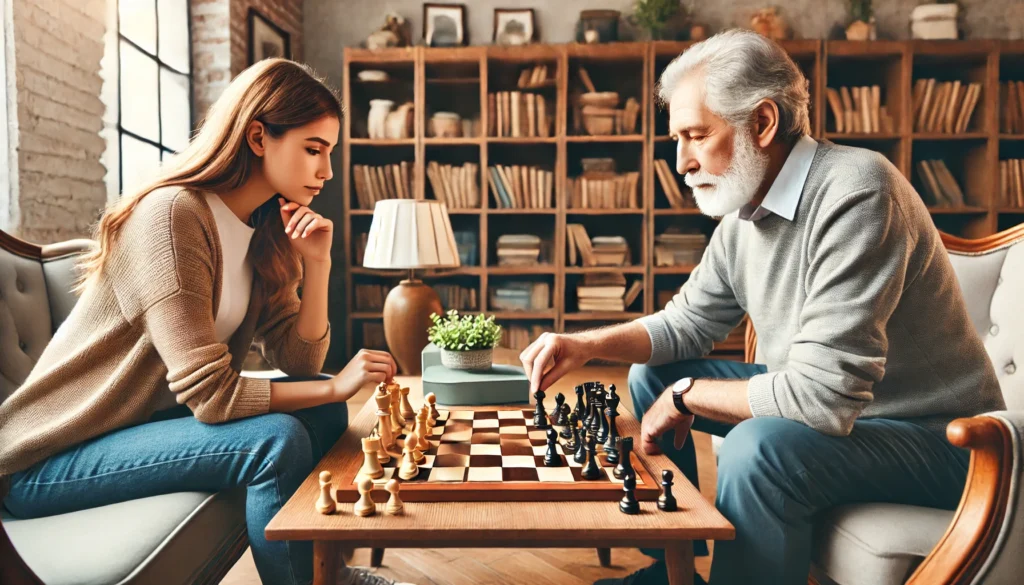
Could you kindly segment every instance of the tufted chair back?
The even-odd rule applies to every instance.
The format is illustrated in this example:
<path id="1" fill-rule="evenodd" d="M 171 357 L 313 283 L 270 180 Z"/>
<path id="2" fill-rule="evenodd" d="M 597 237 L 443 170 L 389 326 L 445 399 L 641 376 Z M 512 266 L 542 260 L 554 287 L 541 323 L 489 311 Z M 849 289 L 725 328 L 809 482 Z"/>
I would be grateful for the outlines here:
<path id="1" fill-rule="evenodd" d="M 95 244 L 90 240 L 81 239 L 42 246 L 32 244 L 0 231 L 0 403 L 23 383 L 56 330 L 72 310 L 78 299 L 72 291 L 76 273 L 74 268 L 79 256 Z"/>

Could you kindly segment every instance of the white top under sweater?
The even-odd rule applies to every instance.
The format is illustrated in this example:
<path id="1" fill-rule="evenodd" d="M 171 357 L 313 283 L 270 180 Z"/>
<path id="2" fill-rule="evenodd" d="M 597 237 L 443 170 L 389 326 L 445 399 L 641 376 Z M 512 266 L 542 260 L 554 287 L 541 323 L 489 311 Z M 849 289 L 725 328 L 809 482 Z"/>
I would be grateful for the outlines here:
<path id="1" fill-rule="evenodd" d="M 213 213 L 218 231 L 222 251 L 223 267 L 221 296 L 215 320 L 215 334 L 219 342 L 226 343 L 232 336 L 245 317 L 250 299 L 253 276 L 252 267 L 248 260 L 247 253 L 254 229 L 241 221 L 226 205 L 219 196 L 213 193 L 205 193 L 206 199 Z"/>

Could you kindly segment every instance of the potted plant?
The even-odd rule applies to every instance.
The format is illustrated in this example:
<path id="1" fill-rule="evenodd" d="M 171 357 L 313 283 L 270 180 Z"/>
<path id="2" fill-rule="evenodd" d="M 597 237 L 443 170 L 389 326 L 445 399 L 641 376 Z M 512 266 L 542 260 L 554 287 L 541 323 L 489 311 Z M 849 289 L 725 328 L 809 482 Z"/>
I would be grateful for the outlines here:
<path id="1" fill-rule="evenodd" d="M 432 313 L 431 318 L 434 324 L 428 329 L 428 339 L 441 350 L 441 361 L 446 368 L 460 370 L 483 370 L 490 369 L 493 359 L 493 349 L 500 339 L 501 327 L 494 322 L 494 315 L 487 317 L 482 314 L 474 316 L 460 316 L 456 310 L 449 310 L 444 317 Z"/>
<path id="2" fill-rule="evenodd" d="M 632 25 L 641 27 L 647 30 L 652 40 L 663 40 L 663 31 L 668 23 L 681 9 L 679 0 L 636 0 L 634 7 L 634 13 L 630 16 L 629 20 Z"/>

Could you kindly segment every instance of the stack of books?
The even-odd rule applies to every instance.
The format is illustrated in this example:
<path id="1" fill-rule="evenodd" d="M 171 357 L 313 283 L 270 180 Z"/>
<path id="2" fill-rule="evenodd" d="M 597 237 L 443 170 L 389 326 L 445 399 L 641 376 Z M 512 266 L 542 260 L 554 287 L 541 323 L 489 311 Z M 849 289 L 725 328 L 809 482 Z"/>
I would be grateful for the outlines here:
<path id="1" fill-rule="evenodd" d="M 498 237 L 497 241 L 496 250 L 499 266 L 534 266 L 540 263 L 541 241 L 540 237 L 532 234 L 505 234 Z"/>
<path id="2" fill-rule="evenodd" d="M 501 209 L 528 209 L 553 208 L 553 183 L 554 173 L 534 166 L 513 165 L 509 166 L 496 165 L 489 167 L 488 179 L 496 208 Z"/>
<path id="3" fill-rule="evenodd" d="M 357 284 L 355 287 L 355 306 L 357 311 L 379 311 L 383 310 L 384 302 L 387 295 L 392 287 L 390 285 L 378 284 Z"/>
<path id="4" fill-rule="evenodd" d="M 445 310 L 454 309 L 462 311 L 475 311 L 478 307 L 476 289 L 453 284 L 444 284 L 436 283 L 431 286 L 437 293 Z"/>
<path id="5" fill-rule="evenodd" d="M 355 238 L 355 251 L 354 266 L 362 266 L 366 248 L 368 241 L 368 232 L 360 232 Z"/>
<path id="6" fill-rule="evenodd" d="M 691 192 L 688 188 L 684 193 L 675 177 L 675 173 L 665 159 L 656 159 L 654 162 L 654 168 L 663 192 L 671 208 L 675 209 L 694 208 L 696 204 Z"/>
<path id="7" fill-rule="evenodd" d="M 616 173 L 612 172 L 588 172 L 576 178 L 567 178 L 567 190 L 570 208 L 609 209 L 635 209 L 639 208 L 637 192 L 637 187 L 639 179 L 639 172 Z"/>
<path id="8" fill-rule="evenodd" d="M 827 99 L 835 121 L 834 131 L 838 133 L 894 133 L 894 122 L 886 107 L 881 105 L 881 89 L 878 85 L 854 87 L 826 88 Z"/>
<path id="9" fill-rule="evenodd" d="M 551 328 L 541 325 L 502 324 L 500 346 L 511 349 L 521 351 L 527 347 L 541 335 Z"/>
<path id="10" fill-rule="evenodd" d="M 1001 107 L 1000 111 L 1001 125 L 1001 132 L 1009 134 L 1024 134 L 1024 81 L 1009 81 L 1000 84 Z"/>
<path id="11" fill-rule="evenodd" d="M 403 160 L 401 163 L 380 166 L 362 165 L 352 165 L 352 172 L 358 207 L 362 209 L 373 209 L 377 201 L 396 198 L 409 199 L 413 198 L 413 191 L 410 180 L 413 164 Z"/>
<path id="12" fill-rule="evenodd" d="M 1011 207 L 1015 207 L 1024 208 L 1024 159 L 1000 160 L 1000 205 Z"/>
<path id="13" fill-rule="evenodd" d="M 543 95 L 528 92 L 514 91 L 503 91 L 488 94 L 488 105 L 489 135 L 497 137 L 550 137 L 554 112 Z"/>
<path id="14" fill-rule="evenodd" d="M 937 82 L 933 77 L 929 79 L 917 79 L 914 85 L 912 99 L 915 132 L 950 133 L 962 133 L 966 131 L 980 96 L 982 84 L 977 82 L 967 84 L 956 81 Z"/>
<path id="15" fill-rule="evenodd" d="M 577 265 L 577 258 L 581 259 L 583 266 L 623 266 L 628 264 L 631 257 L 629 245 L 622 236 L 599 236 L 591 239 L 582 224 L 566 224 L 566 238 L 568 257 L 567 265 L 572 266 Z"/>
<path id="16" fill-rule="evenodd" d="M 643 288 L 642 279 L 636 279 L 627 290 L 625 276 L 620 273 L 610 272 L 606 273 L 592 273 L 584 274 L 582 282 L 577 288 L 578 310 L 582 312 L 621 312 L 626 310 L 638 297 Z"/>
<path id="17" fill-rule="evenodd" d="M 489 309 L 499 311 L 541 311 L 550 309 L 550 285 L 546 282 L 507 282 L 502 284 L 491 287 L 489 301 Z"/>
<path id="18" fill-rule="evenodd" d="M 477 266 L 479 262 L 477 235 L 475 231 L 467 230 L 455 230 L 454 236 L 459 255 L 461 266 Z"/>
<path id="19" fill-rule="evenodd" d="M 695 265 L 699 263 L 707 244 L 707 236 L 702 233 L 681 233 L 668 231 L 656 236 L 654 249 L 655 255 L 655 266 L 668 266 Z"/>
<path id="20" fill-rule="evenodd" d="M 470 162 L 460 166 L 450 165 L 443 165 L 431 160 L 426 166 L 426 173 L 431 185 L 436 199 L 452 209 L 480 208 L 480 193 L 478 187 L 478 179 L 479 165 Z"/>
<path id="21" fill-rule="evenodd" d="M 382 322 L 364 322 L 362 327 L 363 339 L 363 348 L 370 349 L 387 350 L 387 344 Z"/>
<path id="22" fill-rule="evenodd" d="M 548 73 L 549 67 L 545 64 L 536 64 L 531 67 L 526 67 L 521 70 L 516 87 L 526 89 L 546 86 L 555 80 L 548 78 Z"/>
<path id="23" fill-rule="evenodd" d="M 965 206 L 965 199 L 960 187 L 942 159 L 936 160 L 919 160 L 918 167 L 920 182 L 924 189 L 923 195 L 926 205 L 937 207 L 952 207 L 957 208 Z"/>

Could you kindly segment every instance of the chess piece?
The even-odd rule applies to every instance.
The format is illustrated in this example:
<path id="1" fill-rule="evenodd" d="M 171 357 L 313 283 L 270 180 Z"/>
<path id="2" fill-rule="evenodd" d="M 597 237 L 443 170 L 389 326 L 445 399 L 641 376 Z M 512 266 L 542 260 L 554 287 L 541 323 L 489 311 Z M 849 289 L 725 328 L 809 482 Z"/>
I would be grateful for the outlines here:
<path id="1" fill-rule="evenodd" d="M 588 480 L 598 480 L 601 476 L 601 468 L 597 461 L 596 444 L 596 434 L 588 431 L 587 446 L 586 451 L 587 455 L 587 459 L 581 472 L 582 478 Z"/>
<path id="2" fill-rule="evenodd" d="M 585 409 L 583 396 L 584 392 L 584 385 L 577 385 L 575 388 L 575 393 L 577 398 L 577 402 L 575 407 L 573 411 L 577 416 L 578 420 L 584 417 Z"/>
<path id="3" fill-rule="evenodd" d="M 554 413 L 555 413 L 555 420 L 554 424 L 560 426 L 566 426 L 568 422 L 567 416 L 564 410 L 565 396 L 561 392 L 557 393 L 555 398 L 556 406 Z"/>
<path id="4" fill-rule="evenodd" d="M 585 383 L 584 387 L 586 400 L 586 405 L 585 414 L 582 423 L 585 427 L 589 429 L 593 420 L 593 383 Z"/>
<path id="5" fill-rule="evenodd" d="M 382 441 L 378 441 L 378 448 L 376 456 L 379 464 L 383 465 L 389 463 L 391 459 L 391 455 L 389 454 L 387 450 L 384 446 Z"/>
<path id="6" fill-rule="evenodd" d="M 657 503 L 658 509 L 662 511 L 677 511 L 677 502 L 672 492 L 673 482 L 673 472 L 665 468 L 662 472 L 661 486 L 662 484 L 662 493 L 659 497 Z"/>
<path id="7" fill-rule="evenodd" d="M 390 479 L 385 486 L 385 490 L 391 495 L 385 507 L 385 511 L 386 515 L 402 515 L 404 512 L 404 504 L 399 495 L 400 489 L 400 483 L 395 479 Z"/>
<path id="8" fill-rule="evenodd" d="M 613 470 L 613 476 L 617 479 L 623 479 L 626 475 L 635 473 L 632 467 L 631 454 L 633 447 L 633 437 L 622 437 L 619 441 L 619 445 L 618 449 L 619 455 L 619 461 L 617 465 Z"/>
<path id="9" fill-rule="evenodd" d="M 405 445 L 410 447 L 413 456 L 413 460 L 418 464 L 423 462 L 425 459 L 424 453 L 418 448 L 419 440 L 419 436 L 415 429 L 415 428 L 406 434 L 405 441 Z"/>
<path id="10" fill-rule="evenodd" d="M 403 450 L 403 457 L 398 474 L 401 479 L 406 480 L 411 480 L 417 477 L 419 470 L 418 466 L 413 456 L 413 449 L 407 440 Z"/>
<path id="11" fill-rule="evenodd" d="M 418 440 L 417 443 L 417 449 L 424 452 L 430 450 L 430 444 L 428 439 L 429 433 L 427 422 L 428 412 L 424 407 L 416 417 L 416 432 Z"/>
<path id="12" fill-rule="evenodd" d="M 397 437 L 404 428 L 405 422 L 400 412 L 400 387 L 396 384 L 389 384 L 388 389 L 390 400 L 390 411 L 392 419 L 392 432 Z"/>
<path id="13" fill-rule="evenodd" d="M 556 430 L 550 427 L 547 431 L 547 448 L 545 453 L 544 462 L 545 466 L 552 467 L 556 467 L 560 466 L 561 462 L 560 456 L 557 452 L 557 447 L 558 434 Z"/>
<path id="14" fill-rule="evenodd" d="M 534 425 L 537 429 L 546 429 L 550 426 L 548 420 L 545 408 L 543 404 L 543 400 L 545 397 L 545 393 L 539 390 L 533 394 L 536 402 L 536 407 L 533 421 Z"/>
<path id="15" fill-rule="evenodd" d="M 376 507 L 371 497 L 371 493 L 373 488 L 373 483 L 371 479 L 367 477 L 363 477 L 359 482 L 358 489 L 360 496 L 358 500 L 354 505 L 353 509 L 353 513 L 362 517 L 366 517 L 374 515 L 376 511 Z"/>
<path id="16" fill-rule="evenodd" d="M 613 399 L 617 401 L 616 404 L 620 403 L 621 399 L 616 392 L 616 387 L 613 383 L 608 386 L 608 398 L 609 400 Z"/>
<path id="17" fill-rule="evenodd" d="M 561 437 L 571 441 L 570 445 L 566 446 L 571 450 L 575 450 L 575 442 L 573 438 L 576 434 L 576 430 L 578 425 L 578 420 L 575 412 L 571 412 L 568 416 L 568 424 L 563 429 L 560 434 Z"/>
<path id="18" fill-rule="evenodd" d="M 332 486 L 332 474 L 328 471 L 322 471 L 319 476 L 320 495 L 316 503 L 316 509 L 319 513 L 327 515 L 333 514 L 336 510 L 336 502 L 331 494 Z"/>
<path id="19" fill-rule="evenodd" d="M 575 462 L 581 464 L 586 461 L 586 437 L 588 430 L 586 427 L 581 427 L 575 434 L 575 439 L 574 443 L 575 447 L 573 458 Z"/>
<path id="20" fill-rule="evenodd" d="M 608 426 L 608 421 L 605 415 L 606 402 L 607 396 L 604 391 L 598 393 L 597 398 L 598 398 L 596 406 L 597 411 L 598 423 L 599 430 L 597 434 L 597 439 L 598 443 L 603 444 L 607 439 L 609 429 Z"/>
<path id="21" fill-rule="evenodd" d="M 384 475 L 384 471 L 378 459 L 377 454 L 380 447 L 380 439 L 372 436 L 361 439 L 362 447 L 364 454 L 364 462 L 358 473 L 358 475 L 373 479 L 379 479 Z"/>
<path id="22" fill-rule="evenodd" d="M 636 482 L 636 475 L 632 473 L 625 477 L 623 487 L 624 494 L 619 503 L 619 508 L 622 513 L 632 515 L 638 514 L 640 510 L 639 504 L 635 496 Z"/>
<path id="23" fill-rule="evenodd" d="M 437 421 L 440 417 L 440 415 L 436 407 L 436 395 L 432 392 L 427 394 L 425 398 L 430 410 L 428 421 L 432 429 L 436 425 Z"/>
<path id="24" fill-rule="evenodd" d="M 603 445 L 606 456 L 606 460 L 610 463 L 617 464 L 619 460 L 618 448 L 617 445 L 618 433 L 616 419 L 619 415 L 617 409 L 619 401 L 618 397 L 613 393 L 609 396 L 608 405 L 605 412 L 608 420 L 608 430 L 606 440 Z"/>
<path id="25" fill-rule="evenodd" d="M 416 413 L 411 404 L 408 397 L 410 390 L 408 387 L 400 387 L 401 402 L 400 411 L 403 417 L 407 421 L 415 417 Z"/>
<path id="26" fill-rule="evenodd" d="M 378 420 L 377 429 L 384 450 L 395 447 L 395 436 L 392 430 L 391 415 L 391 398 L 386 392 L 386 386 L 382 383 L 378 388 L 378 392 L 374 394 L 374 399 L 377 405 L 376 415 Z M 385 392 L 381 393 L 382 389 Z"/>

